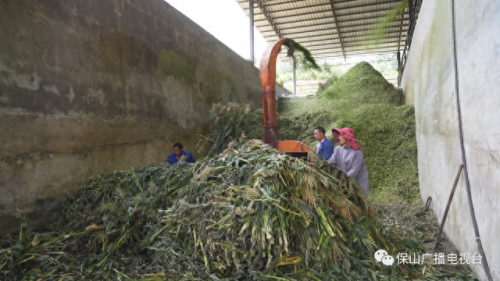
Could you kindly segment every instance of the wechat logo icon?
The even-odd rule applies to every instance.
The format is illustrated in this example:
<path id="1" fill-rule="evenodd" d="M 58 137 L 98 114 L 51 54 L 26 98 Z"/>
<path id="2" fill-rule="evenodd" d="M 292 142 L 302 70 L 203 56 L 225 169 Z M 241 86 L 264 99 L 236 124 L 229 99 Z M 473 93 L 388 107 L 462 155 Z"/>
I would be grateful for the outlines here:
<path id="1" fill-rule="evenodd" d="M 375 252 L 374 256 L 377 262 L 381 262 L 385 265 L 387 266 L 391 266 L 394 262 L 394 258 L 392 256 L 388 255 L 387 251 L 381 249 Z"/>

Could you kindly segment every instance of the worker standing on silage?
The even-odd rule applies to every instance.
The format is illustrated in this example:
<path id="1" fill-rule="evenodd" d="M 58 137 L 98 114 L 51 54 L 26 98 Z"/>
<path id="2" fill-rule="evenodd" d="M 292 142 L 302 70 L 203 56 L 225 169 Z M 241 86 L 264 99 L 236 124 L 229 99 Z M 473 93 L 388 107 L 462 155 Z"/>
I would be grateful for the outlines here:
<path id="1" fill-rule="evenodd" d="M 340 129 L 332 129 L 332 133 L 335 139 L 339 142 L 339 146 L 335 148 L 332 156 L 327 161 L 341 170 L 349 176 L 356 179 L 366 197 L 369 197 L 369 183 L 368 172 L 364 160 L 364 156 L 358 143 L 354 136 L 354 131 L 350 128 L 344 128 Z"/>
<path id="2" fill-rule="evenodd" d="M 332 142 L 325 137 L 325 129 L 319 126 L 314 129 L 313 134 L 314 132 L 314 138 L 319 142 L 318 144 L 317 153 L 320 157 L 321 159 L 328 160 L 332 155 L 334 150 L 334 146 Z"/>
<path id="3" fill-rule="evenodd" d="M 183 145 L 180 143 L 175 143 L 173 147 L 173 152 L 168 156 L 167 161 L 170 164 L 172 164 L 180 162 L 195 163 L 196 161 L 189 151 L 183 150 Z"/>

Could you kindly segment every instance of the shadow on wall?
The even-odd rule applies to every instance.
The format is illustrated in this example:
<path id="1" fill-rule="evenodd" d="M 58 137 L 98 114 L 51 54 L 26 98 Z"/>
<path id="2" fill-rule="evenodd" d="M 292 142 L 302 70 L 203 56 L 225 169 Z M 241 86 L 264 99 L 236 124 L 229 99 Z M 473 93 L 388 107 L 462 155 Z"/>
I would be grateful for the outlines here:
<path id="1" fill-rule="evenodd" d="M 48 218 L 64 195 L 81 185 L 86 178 L 98 174 L 147 165 L 165 160 L 174 142 L 181 141 L 188 150 L 196 144 L 196 135 L 207 132 L 211 103 L 235 102 L 257 106 L 261 103 L 261 88 L 258 70 L 164 1 L 116 2 L 111 1 L 91 2 L 84 0 L 57 2 L 18 0 L 0 1 L 0 44 L 0 157 L 0 232 L 17 228 L 17 215 L 21 213 L 36 221 Z"/>

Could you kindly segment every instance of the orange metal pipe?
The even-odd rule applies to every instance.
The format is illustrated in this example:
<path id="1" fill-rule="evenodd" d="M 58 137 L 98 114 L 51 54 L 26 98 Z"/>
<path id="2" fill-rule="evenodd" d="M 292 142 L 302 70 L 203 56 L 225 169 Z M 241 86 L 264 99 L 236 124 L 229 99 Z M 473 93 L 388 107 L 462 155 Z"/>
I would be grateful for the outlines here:
<path id="1" fill-rule="evenodd" d="M 263 141 L 268 144 L 276 148 L 279 138 L 277 128 L 276 110 L 275 103 L 276 63 L 278 54 L 282 46 L 288 39 L 283 39 L 275 43 L 268 45 L 262 56 L 260 64 L 260 77 L 262 86 L 263 98 L 264 124 L 264 137 Z"/>

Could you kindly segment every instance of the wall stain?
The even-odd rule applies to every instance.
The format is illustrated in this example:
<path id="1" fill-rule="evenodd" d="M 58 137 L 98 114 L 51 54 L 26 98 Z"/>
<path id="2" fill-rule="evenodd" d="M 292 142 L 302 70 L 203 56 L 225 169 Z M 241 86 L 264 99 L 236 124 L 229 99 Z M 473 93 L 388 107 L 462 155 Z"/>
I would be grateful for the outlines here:
<path id="1" fill-rule="evenodd" d="M 174 143 L 180 141 L 197 157 L 203 155 L 204 151 L 193 151 L 197 141 L 196 136 L 207 132 L 211 121 L 209 113 L 212 103 L 231 101 L 258 106 L 261 102 L 259 71 L 164 1 L 103 1 L 73 0 L 68 3 L 61 1 L 27 1 L 5 0 L 0 3 L 0 26 L 17 28 L 0 28 L 0 133 L 0 232 L 16 228 L 15 209 L 31 210 L 30 216 L 37 222 L 47 218 L 60 200 L 69 192 L 82 184 L 90 176 L 164 161 Z"/>

